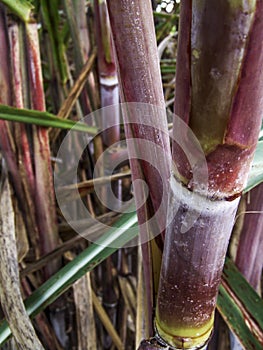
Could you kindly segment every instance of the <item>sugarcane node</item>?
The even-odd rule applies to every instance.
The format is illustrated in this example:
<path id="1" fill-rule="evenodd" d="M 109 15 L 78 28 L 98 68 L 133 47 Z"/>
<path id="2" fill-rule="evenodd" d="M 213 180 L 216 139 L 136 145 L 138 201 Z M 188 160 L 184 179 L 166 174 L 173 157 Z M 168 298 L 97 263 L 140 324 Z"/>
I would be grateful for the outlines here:
<path id="1" fill-rule="evenodd" d="M 206 332 L 200 336 L 196 337 L 189 337 L 175 336 L 171 334 L 168 334 L 160 328 L 160 324 L 159 326 L 156 318 L 154 323 L 155 333 L 156 331 L 155 337 L 158 341 L 161 344 L 166 348 L 170 350 L 181 350 L 185 349 L 192 350 L 205 350 L 212 337 L 214 329 L 213 328 L 213 323 L 212 321 L 212 326 Z M 200 341 L 200 344 L 196 343 Z M 213 322 L 213 318 L 212 316 L 212 320 Z M 166 338 L 165 340 L 164 337 Z"/>
<path id="2" fill-rule="evenodd" d="M 168 347 L 162 343 L 160 343 L 158 339 L 155 337 L 153 337 L 145 340 L 142 340 L 138 349 L 139 350 L 149 350 L 160 349 L 164 349 Z"/>

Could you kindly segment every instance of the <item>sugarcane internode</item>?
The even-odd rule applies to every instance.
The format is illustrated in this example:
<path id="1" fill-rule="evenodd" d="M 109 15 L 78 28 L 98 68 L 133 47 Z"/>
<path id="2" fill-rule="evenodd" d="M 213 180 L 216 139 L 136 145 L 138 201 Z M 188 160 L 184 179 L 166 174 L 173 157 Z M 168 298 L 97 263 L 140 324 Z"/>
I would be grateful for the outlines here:
<path id="1" fill-rule="evenodd" d="M 201 349 L 205 347 L 211 335 L 213 328 L 216 300 L 227 247 L 239 199 L 231 201 L 221 200 L 212 200 L 202 195 L 190 191 L 172 176 L 171 181 L 171 190 L 169 203 L 168 224 L 166 232 L 156 312 L 155 326 L 157 334 L 173 349 Z"/>

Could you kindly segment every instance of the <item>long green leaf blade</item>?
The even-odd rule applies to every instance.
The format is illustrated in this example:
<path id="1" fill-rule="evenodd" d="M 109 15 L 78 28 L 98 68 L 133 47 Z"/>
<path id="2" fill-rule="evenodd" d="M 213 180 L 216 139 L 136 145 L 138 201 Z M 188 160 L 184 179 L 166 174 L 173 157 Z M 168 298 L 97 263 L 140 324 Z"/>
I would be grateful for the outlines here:
<path id="1" fill-rule="evenodd" d="M 17 1 L 11 0 L 1 0 L 1 2 L 7 6 L 10 10 L 12 12 L 19 17 L 22 21 L 27 22 L 31 19 L 30 18 L 31 11 L 34 7 L 30 1 L 26 0 L 21 0 Z"/>
<path id="2" fill-rule="evenodd" d="M 263 348 L 258 339 L 262 341 L 263 327 L 263 302 L 259 296 L 241 274 L 230 259 L 227 259 L 225 264 L 223 276 L 223 282 L 220 288 L 217 303 L 217 307 L 222 316 L 230 328 L 235 333 L 246 350 L 259 350 Z M 250 322 L 250 327 L 247 326 Z"/>
<path id="3" fill-rule="evenodd" d="M 98 131 L 97 127 L 92 127 L 80 122 L 77 123 L 71 120 L 60 118 L 50 113 L 33 110 L 25 109 L 19 109 L 11 107 L 4 105 L 0 105 L 0 119 L 16 122 L 19 122 L 41 126 L 48 127 L 64 129 L 70 129 L 74 128 L 75 131 L 80 131 L 89 133 L 92 135 L 96 135 Z"/>
<path id="4" fill-rule="evenodd" d="M 242 344 L 245 345 L 245 350 L 260 350 L 263 348 L 260 344 L 253 336 L 246 325 L 245 321 L 238 307 L 232 300 L 230 296 L 221 284 L 219 291 L 217 307 L 223 317 L 228 325 L 234 332 L 238 336 L 239 340 L 242 340 Z"/>
<path id="5" fill-rule="evenodd" d="M 253 317 L 254 320 L 260 327 L 263 331 L 263 301 L 239 271 L 231 259 L 227 259 L 224 267 L 223 278 L 228 284 L 239 300 L 245 306 L 248 311 Z"/>

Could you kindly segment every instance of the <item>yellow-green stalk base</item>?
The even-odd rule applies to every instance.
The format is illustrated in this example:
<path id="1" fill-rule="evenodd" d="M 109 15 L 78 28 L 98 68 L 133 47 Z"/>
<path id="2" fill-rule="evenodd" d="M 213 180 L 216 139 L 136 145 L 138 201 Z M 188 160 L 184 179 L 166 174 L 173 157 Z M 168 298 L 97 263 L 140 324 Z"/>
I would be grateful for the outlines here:
<path id="1" fill-rule="evenodd" d="M 214 317 L 214 313 L 211 318 L 207 323 L 202 326 L 198 328 L 191 327 L 179 328 L 170 328 L 158 319 L 158 313 L 155 320 L 155 329 L 157 333 L 157 337 L 159 338 L 170 347 L 174 349 L 188 349 L 195 350 L 204 348 L 208 342 L 212 334 L 213 329 Z"/>

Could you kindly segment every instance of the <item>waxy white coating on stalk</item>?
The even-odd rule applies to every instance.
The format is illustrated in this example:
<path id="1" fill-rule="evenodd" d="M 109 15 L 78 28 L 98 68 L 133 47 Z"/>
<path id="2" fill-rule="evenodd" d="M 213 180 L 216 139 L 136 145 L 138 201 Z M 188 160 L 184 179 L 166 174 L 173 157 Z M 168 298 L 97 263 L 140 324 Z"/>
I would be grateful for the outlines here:
<path id="1" fill-rule="evenodd" d="M 111 76 L 104 76 L 106 77 L 101 76 L 99 79 L 101 85 L 104 85 L 110 87 L 115 87 L 113 86 L 118 85 L 118 79 L 117 75 L 113 75 Z"/>
<path id="2" fill-rule="evenodd" d="M 213 216 L 219 214 L 229 213 L 230 210 L 234 210 L 237 208 L 239 201 L 239 197 L 234 200 L 230 201 L 222 200 L 211 200 L 209 191 L 205 197 L 205 195 L 194 192 L 191 191 L 181 184 L 172 176 L 170 180 L 170 186 L 171 190 L 169 206 L 171 210 L 168 213 L 167 221 L 170 223 L 175 214 L 178 210 L 181 203 L 188 208 L 188 212 L 185 218 L 184 218 L 181 230 L 182 233 L 187 232 L 193 225 L 201 214 L 206 215 Z"/>

